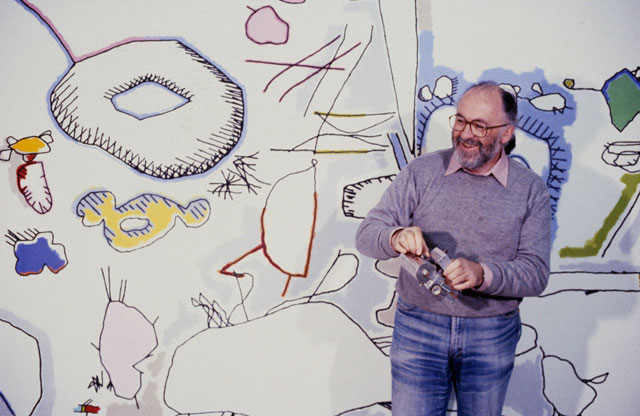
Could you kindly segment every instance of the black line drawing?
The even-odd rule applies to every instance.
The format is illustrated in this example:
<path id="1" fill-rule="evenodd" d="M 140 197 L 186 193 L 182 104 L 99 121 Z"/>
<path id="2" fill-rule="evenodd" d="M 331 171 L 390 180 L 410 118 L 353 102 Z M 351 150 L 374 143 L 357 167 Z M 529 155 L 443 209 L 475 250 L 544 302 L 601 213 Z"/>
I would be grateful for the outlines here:
<path id="1" fill-rule="evenodd" d="M 630 173 L 640 173 L 640 164 L 638 164 L 640 157 L 640 141 L 614 141 L 605 145 L 602 155 L 602 160 L 607 164 L 615 167 L 619 167 L 624 170 Z"/>
<path id="2" fill-rule="evenodd" d="M 220 197 L 233 199 L 233 196 L 239 194 L 243 191 L 249 194 L 257 195 L 258 191 L 264 185 L 271 185 L 259 179 L 256 175 L 256 170 L 257 152 L 253 154 L 244 156 L 238 155 L 234 155 L 233 168 L 227 168 L 220 172 L 223 182 L 211 182 L 210 185 L 214 185 L 214 188 L 209 190 L 213 195 Z"/>
<path id="3" fill-rule="evenodd" d="M 342 208 L 343 214 L 347 217 L 363 219 L 369 211 L 378 201 L 381 194 L 390 184 L 394 179 L 396 175 L 396 174 L 367 179 L 351 184 L 345 185 L 343 189 Z"/>
<path id="4" fill-rule="evenodd" d="M 18 363 L 20 371 L 1 375 L 0 380 L 0 412 L 3 416 L 32 415 L 41 403 L 43 394 L 42 371 L 42 353 L 38 339 L 10 321 L 0 319 L 0 368 L 15 368 L 14 364 Z"/>
<path id="5" fill-rule="evenodd" d="M 372 140 L 380 137 L 380 134 L 365 134 L 366 131 L 371 130 L 393 119 L 394 113 L 390 112 L 374 113 L 338 113 L 333 111 L 341 94 L 373 41 L 373 25 L 369 31 L 369 37 L 360 54 L 341 84 L 335 96 L 331 98 L 330 104 L 326 110 L 313 112 L 321 120 L 317 133 L 291 148 L 272 148 L 271 151 L 286 152 L 310 152 L 314 154 L 362 154 L 385 151 L 388 145 Z M 353 48 L 339 54 L 347 34 L 347 26 L 345 26 L 342 40 L 335 52 L 334 61 L 354 49 Z M 311 104 L 314 100 L 327 72 L 326 72 L 317 84 L 304 113 L 306 115 Z M 336 41 L 340 37 L 336 37 L 332 42 Z"/>
<path id="6" fill-rule="evenodd" d="M 189 338 L 176 349 L 168 373 L 164 393 L 165 403 L 179 414 L 223 411 L 246 414 L 306 414 L 310 413 L 341 414 L 376 404 L 388 405 L 390 392 L 386 383 L 380 384 L 385 372 L 389 371 L 387 356 L 376 340 L 371 339 L 360 325 L 336 305 L 329 301 L 320 299 L 343 290 L 358 274 L 359 260 L 355 254 L 340 251 L 310 295 L 283 302 L 267 311 L 265 315 L 233 325 L 219 303 L 206 299 L 192 300 L 193 306 L 202 308 L 207 316 L 207 328 Z M 343 361 L 352 363 L 351 368 L 367 368 L 365 374 L 355 369 L 352 374 L 358 379 L 358 391 L 343 392 L 346 383 L 352 383 L 343 377 L 336 378 Z M 327 351 L 324 344 L 338 360 L 335 371 L 318 370 L 314 367 L 322 362 L 321 356 Z M 323 397 L 322 389 L 314 389 L 312 385 L 316 383 L 336 385 L 330 401 Z M 228 373 L 228 366 L 242 366 L 244 376 L 239 379 L 230 379 L 223 376 Z M 249 386 L 271 381 L 277 383 L 278 388 L 266 392 Z M 276 398 L 294 395 L 297 400 L 281 400 Z M 318 334 L 323 334 L 321 343 L 314 342 Z M 225 352 L 228 347 L 235 352 L 231 355 Z M 200 373 L 216 376 L 201 378 Z M 249 293 L 242 295 L 243 303 Z M 310 379 L 304 374 L 315 374 Z M 300 360 L 300 353 L 307 357 Z"/>
<path id="7" fill-rule="evenodd" d="M 51 92 L 51 110 L 60 127 L 73 139 L 81 143 L 98 147 L 139 172 L 161 179 L 169 179 L 202 173 L 217 165 L 236 145 L 242 135 L 244 119 L 243 91 L 225 73 L 194 50 L 175 40 L 156 40 L 152 41 L 134 41 L 118 46 L 74 64 Z M 144 83 L 156 83 L 189 101 L 180 108 L 142 120 L 114 108 L 112 100 L 116 95 L 126 92 Z M 206 123 L 185 123 L 185 120 L 206 120 Z M 126 62 L 126 65 L 115 65 L 115 62 Z"/>
<path id="8" fill-rule="evenodd" d="M 538 82 L 532 83 L 531 89 L 540 95 L 532 98 L 524 97 L 532 106 L 538 110 L 545 111 L 558 112 L 563 113 L 567 109 L 573 109 L 566 105 L 566 98 L 558 92 L 554 93 L 545 94 L 541 86 Z"/>
<path id="9" fill-rule="evenodd" d="M 609 373 L 607 372 L 589 379 L 585 379 L 580 377 L 577 372 L 574 365 L 568 360 L 555 355 L 547 354 L 541 349 L 543 356 L 541 366 L 543 378 L 543 394 L 546 400 L 553 406 L 554 412 L 554 416 L 577 416 L 582 415 L 585 411 L 596 399 L 598 395 L 594 385 L 598 385 L 603 383 L 607 380 Z"/>

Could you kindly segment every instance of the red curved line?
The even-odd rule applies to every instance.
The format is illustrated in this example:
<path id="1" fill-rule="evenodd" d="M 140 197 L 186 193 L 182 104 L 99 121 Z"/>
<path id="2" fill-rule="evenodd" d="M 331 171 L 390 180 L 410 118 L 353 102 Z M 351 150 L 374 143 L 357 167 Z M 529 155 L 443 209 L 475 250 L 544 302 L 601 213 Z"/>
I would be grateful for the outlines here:
<path id="1" fill-rule="evenodd" d="M 333 39 L 329 42 L 317 50 L 306 56 L 301 59 L 295 63 L 290 65 L 275 75 L 267 84 L 263 90 L 263 92 L 266 92 L 272 82 L 281 75 L 286 72 L 290 69 L 303 62 L 309 58 L 315 55 L 333 43 L 340 38 L 340 34 Z"/>
<path id="2" fill-rule="evenodd" d="M 276 262 L 272 258 L 269 254 L 265 239 L 264 217 L 266 210 L 266 206 L 262 212 L 260 221 L 261 227 L 261 238 L 262 244 L 261 244 L 265 257 L 271 265 L 284 274 L 288 275 L 288 279 L 283 292 L 281 296 L 285 297 L 291 278 L 296 277 L 306 278 L 308 275 L 311 253 L 313 245 L 313 241 L 315 236 L 315 229 L 317 221 L 318 201 L 317 192 L 314 192 L 314 202 L 313 217 L 310 234 L 309 243 L 306 255 L 306 260 L 303 272 L 297 273 L 292 273 L 285 270 Z"/>
<path id="3" fill-rule="evenodd" d="M 281 66 L 295 67 L 304 68 L 316 69 L 339 70 L 345 70 L 345 68 L 339 67 L 333 67 L 323 68 L 325 67 L 320 65 L 300 64 L 284 62 L 266 61 L 262 60 L 246 59 L 245 62 L 249 63 L 253 63 L 270 65 Z"/>
<path id="4" fill-rule="evenodd" d="M 238 277 L 244 277 L 245 273 L 237 273 L 233 271 L 226 271 L 231 267 L 239 262 L 248 256 L 264 248 L 264 244 L 262 243 L 244 254 L 238 258 L 224 265 L 218 272 L 225 275 L 229 276 Z"/>
<path id="5" fill-rule="evenodd" d="M 292 90 L 305 82 L 319 73 L 323 70 L 328 70 L 333 63 L 344 56 L 352 51 L 359 46 L 360 46 L 361 42 L 358 43 L 343 53 L 337 56 L 328 62 L 319 69 L 316 70 L 308 76 L 292 86 L 283 93 L 279 100 L 280 103 L 286 95 Z"/>

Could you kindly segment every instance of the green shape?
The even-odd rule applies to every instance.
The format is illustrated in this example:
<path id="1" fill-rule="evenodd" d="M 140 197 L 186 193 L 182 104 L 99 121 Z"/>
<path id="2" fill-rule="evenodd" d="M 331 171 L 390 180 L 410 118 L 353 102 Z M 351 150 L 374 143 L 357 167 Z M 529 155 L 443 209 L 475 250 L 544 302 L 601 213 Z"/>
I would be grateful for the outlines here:
<path id="1" fill-rule="evenodd" d="M 561 258 L 568 257 L 588 257 L 597 255 L 607 236 L 627 207 L 637 189 L 640 182 L 640 174 L 624 174 L 620 180 L 625 186 L 619 199 L 612 210 L 605 219 L 603 225 L 591 239 L 587 240 L 583 247 L 565 247 L 559 250 L 559 254 Z"/>
<path id="2" fill-rule="evenodd" d="M 630 72 L 626 68 L 615 75 L 606 82 L 602 90 L 610 110 L 611 121 L 616 128 L 621 131 L 631 122 L 640 111 L 640 81 Z"/>

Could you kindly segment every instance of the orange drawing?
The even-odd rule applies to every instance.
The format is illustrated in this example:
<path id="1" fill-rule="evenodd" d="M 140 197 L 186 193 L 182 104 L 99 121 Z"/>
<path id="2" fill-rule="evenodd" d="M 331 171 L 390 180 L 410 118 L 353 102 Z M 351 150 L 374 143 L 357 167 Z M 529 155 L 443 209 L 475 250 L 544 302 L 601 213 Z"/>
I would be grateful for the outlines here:
<path id="1" fill-rule="evenodd" d="M 311 166 L 305 170 L 291 173 L 283 177 L 276 182 L 268 195 L 260 217 L 261 237 L 260 244 L 225 265 L 218 271 L 222 274 L 237 277 L 243 277 L 244 273 L 237 272 L 231 268 L 251 254 L 261 251 L 270 264 L 288 277 L 281 296 L 286 295 L 292 277 L 307 278 L 316 224 L 318 203 L 315 182 L 316 160 L 312 160 Z"/>

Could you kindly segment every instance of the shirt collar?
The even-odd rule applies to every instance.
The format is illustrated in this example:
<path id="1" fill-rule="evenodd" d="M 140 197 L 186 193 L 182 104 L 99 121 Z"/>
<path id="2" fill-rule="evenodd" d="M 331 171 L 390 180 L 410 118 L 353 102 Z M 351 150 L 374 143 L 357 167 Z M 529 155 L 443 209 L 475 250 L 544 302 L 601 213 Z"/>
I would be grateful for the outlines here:
<path id="1" fill-rule="evenodd" d="M 508 167 L 508 157 L 503 148 L 500 158 L 492 168 L 488 172 L 479 175 L 475 174 L 473 175 L 482 176 L 486 176 L 493 175 L 499 183 L 505 187 L 507 187 Z M 471 173 L 462 167 L 459 162 L 454 150 L 447 169 L 444 174 L 444 176 L 450 175 L 461 169 L 469 173 Z"/>

